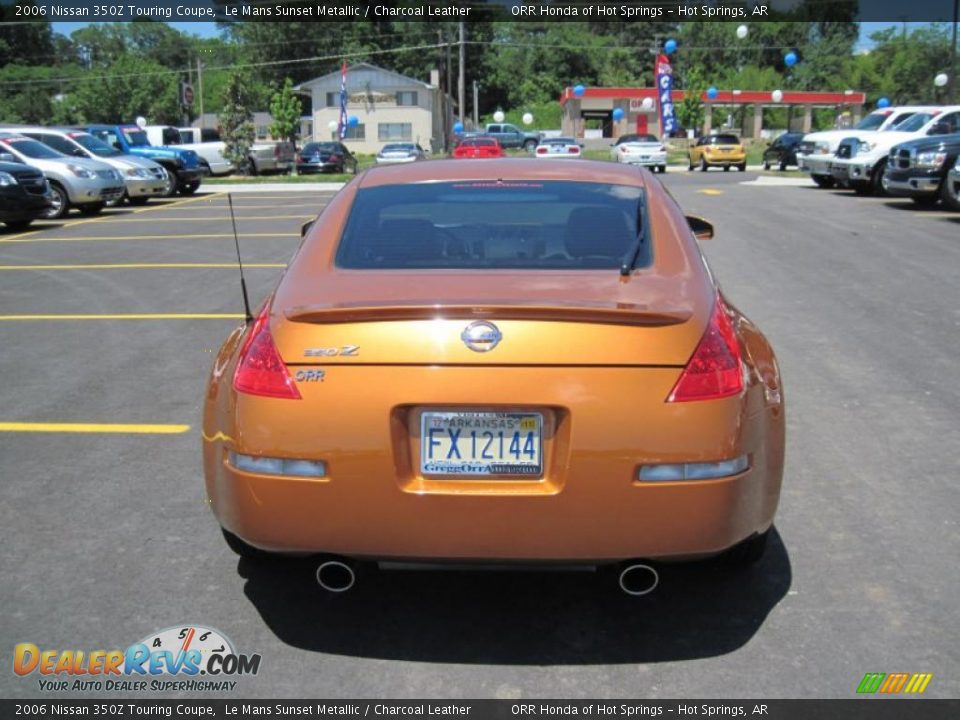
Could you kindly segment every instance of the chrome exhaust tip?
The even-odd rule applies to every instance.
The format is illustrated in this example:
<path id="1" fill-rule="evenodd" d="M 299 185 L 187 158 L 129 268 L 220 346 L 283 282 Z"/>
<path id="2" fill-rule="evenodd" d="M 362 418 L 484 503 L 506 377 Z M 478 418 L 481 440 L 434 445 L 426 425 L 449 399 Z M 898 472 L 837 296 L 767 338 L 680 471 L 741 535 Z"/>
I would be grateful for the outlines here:
<path id="1" fill-rule="evenodd" d="M 659 584 L 659 574 L 653 566 L 643 563 L 631 563 L 623 566 L 618 576 L 619 587 L 624 593 L 634 596 L 644 596 L 654 591 Z"/>
<path id="2" fill-rule="evenodd" d="M 356 584 L 356 572 L 350 563 L 340 560 L 326 560 L 317 567 L 316 574 L 316 579 L 319 585 L 325 590 L 332 593 L 342 593 L 351 589 Z"/>

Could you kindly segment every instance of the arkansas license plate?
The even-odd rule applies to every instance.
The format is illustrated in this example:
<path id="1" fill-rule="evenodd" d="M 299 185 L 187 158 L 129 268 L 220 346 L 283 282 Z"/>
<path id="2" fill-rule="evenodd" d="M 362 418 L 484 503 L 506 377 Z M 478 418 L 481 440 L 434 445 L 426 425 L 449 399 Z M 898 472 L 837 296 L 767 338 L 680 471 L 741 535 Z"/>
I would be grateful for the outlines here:
<path id="1" fill-rule="evenodd" d="M 542 439 L 543 417 L 537 413 L 463 412 L 444 412 L 426 411 L 421 416 L 421 441 L 420 464 L 422 474 L 471 477 L 510 476 L 542 476 Z"/>

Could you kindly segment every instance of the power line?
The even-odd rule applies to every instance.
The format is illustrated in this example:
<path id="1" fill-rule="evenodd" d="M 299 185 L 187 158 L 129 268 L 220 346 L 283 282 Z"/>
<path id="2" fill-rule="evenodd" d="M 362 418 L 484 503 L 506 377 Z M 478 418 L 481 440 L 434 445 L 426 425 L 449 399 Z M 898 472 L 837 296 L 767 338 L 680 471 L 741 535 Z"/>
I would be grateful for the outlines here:
<path id="1" fill-rule="evenodd" d="M 216 66 L 205 66 L 205 70 L 232 70 L 268 67 L 335 60 L 357 57 L 362 57 L 441 48 L 446 47 L 449 43 L 437 43 L 388 49 L 359 51 L 351 53 L 340 53 L 332 55 L 319 56 L 290 60 L 280 60 Z M 77 75 L 69 77 L 8 81 L 0 81 L 0 86 L 19 85 L 52 84 L 65 82 L 89 81 L 176 74 L 182 74 L 189 72 L 187 68 L 179 69 L 134 73 L 102 75 L 95 76 L 83 75 Z"/>

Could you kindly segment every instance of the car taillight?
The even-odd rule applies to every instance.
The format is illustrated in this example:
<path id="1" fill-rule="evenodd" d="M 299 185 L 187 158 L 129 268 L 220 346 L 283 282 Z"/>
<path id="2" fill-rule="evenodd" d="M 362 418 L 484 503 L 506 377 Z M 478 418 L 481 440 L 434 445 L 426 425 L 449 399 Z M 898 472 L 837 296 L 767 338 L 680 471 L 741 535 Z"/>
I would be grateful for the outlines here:
<path id="1" fill-rule="evenodd" d="M 341 156 L 337 154 L 333 154 L 329 156 L 329 160 L 333 161 L 337 161 L 341 160 Z"/>
<path id="2" fill-rule="evenodd" d="M 708 327 L 668 398 L 668 402 L 680 402 L 717 399 L 738 394 L 743 388 L 743 379 L 741 369 L 741 354 L 733 326 L 721 299 L 717 296 Z"/>
<path id="3" fill-rule="evenodd" d="M 536 149 L 536 153 L 539 155 L 543 155 L 547 154 L 548 150 L 546 147 L 542 146 Z"/>
<path id="4" fill-rule="evenodd" d="M 275 145 L 273 153 L 275 157 L 279 157 L 280 155 L 280 147 L 279 145 Z"/>
<path id="5" fill-rule="evenodd" d="M 567 150 L 569 154 L 579 154 L 580 150 L 579 147 L 575 146 L 570 146 Z"/>
<path id="6" fill-rule="evenodd" d="M 301 399 L 301 396 L 277 350 L 269 330 L 269 304 L 263 310 L 256 320 L 240 351 L 240 356 L 233 380 L 233 387 L 238 392 L 269 397 L 288 399 Z"/>

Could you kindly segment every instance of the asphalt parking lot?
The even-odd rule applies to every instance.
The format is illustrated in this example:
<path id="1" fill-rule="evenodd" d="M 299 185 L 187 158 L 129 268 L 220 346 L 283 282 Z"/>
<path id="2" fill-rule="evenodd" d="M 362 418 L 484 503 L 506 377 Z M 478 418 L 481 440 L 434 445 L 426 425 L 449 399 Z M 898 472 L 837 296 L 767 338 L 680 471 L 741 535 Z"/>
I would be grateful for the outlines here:
<path id="1" fill-rule="evenodd" d="M 240 561 L 228 550 L 206 505 L 200 462 L 200 415 L 206 376 L 215 352 L 242 312 L 226 196 L 206 191 L 191 199 L 107 211 L 102 217 L 41 224 L 26 234 L 0 234 L 0 521 L 5 552 L 0 560 L 0 649 L 28 641 L 45 648 L 122 648 L 161 628 L 191 622 L 219 628 L 244 652 L 263 655 L 261 673 L 240 681 L 236 696 L 337 697 L 851 697 L 865 672 L 933 672 L 926 696 L 960 695 L 960 537 L 957 482 L 960 472 L 960 281 L 960 214 L 915 209 L 910 202 L 795 186 L 754 184 L 756 173 L 669 173 L 664 181 L 686 210 L 713 220 L 718 236 L 703 247 L 728 296 L 762 327 L 777 349 L 785 382 L 788 418 L 787 465 L 776 536 L 761 565 L 737 574 L 710 562 L 671 570 L 653 597 L 630 600 L 590 573 L 562 574 L 383 572 L 341 598 L 322 595 L 300 561 L 263 566 Z M 233 196 L 252 303 L 266 297 L 299 242 L 299 229 L 332 195 L 292 190 Z M 39 697 L 37 680 L 0 672 L 0 697 Z"/>

